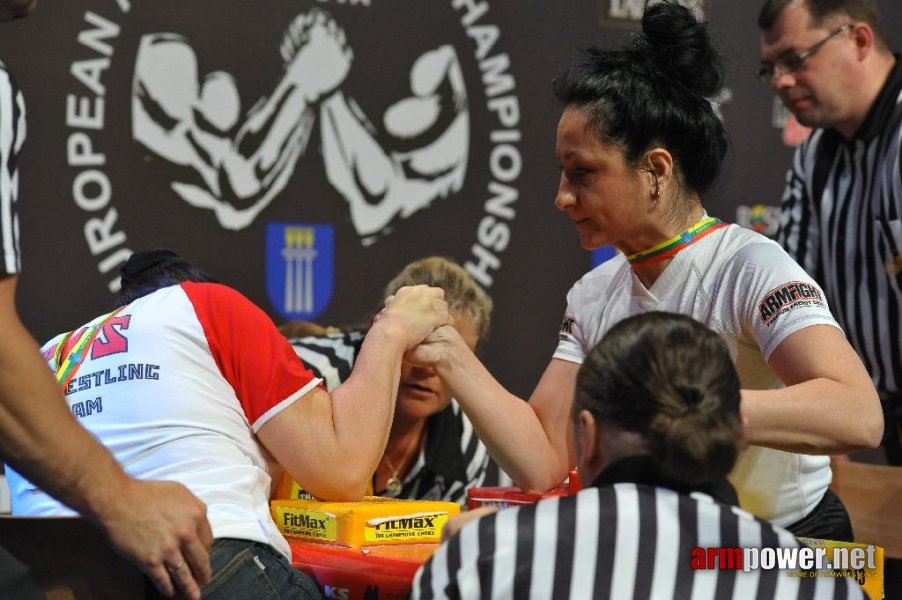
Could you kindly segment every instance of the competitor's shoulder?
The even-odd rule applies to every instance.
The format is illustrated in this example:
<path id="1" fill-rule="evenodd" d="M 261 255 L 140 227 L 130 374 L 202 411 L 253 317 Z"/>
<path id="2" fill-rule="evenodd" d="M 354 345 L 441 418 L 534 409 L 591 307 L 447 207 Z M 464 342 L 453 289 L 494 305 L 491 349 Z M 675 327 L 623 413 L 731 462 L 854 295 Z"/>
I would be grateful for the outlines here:
<path id="1" fill-rule="evenodd" d="M 747 265 L 764 266 L 769 268 L 785 264 L 798 266 L 797 264 L 777 242 L 759 233 L 732 223 L 724 231 L 719 251 L 729 255 L 732 262 L 738 266 Z"/>
<path id="2" fill-rule="evenodd" d="M 179 287 L 188 292 L 198 294 L 215 295 L 237 297 L 246 297 L 236 289 L 224 284 L 211 282 L 199 282 L 185 281 L 178 284 Z"/>
<path id="3" fill-rule="evenodd" d="M 182 290 L 194 304 L 199 301 L 221 303 L 229 303 L 235 305 L 242 305 L 262 310 L 246 296 L 236 289 L 224 284 L 208 282 L 194 282 L 186 281 L 167 289 L 177 288 Z"/>
<path id="4" fill-rule="evenodd" d="M 249 328 L 266 323 L 275 327 L 271 319 L 264 310 L 235 288 L 223 284 L 206 282 L 183 282 L 173 287 L 183 292 L 192 306 L 198 318 L 203 322 L 218 322 L 221 326 L 226 322 L 234 324 L 240 322 L 242 327 Z"/>

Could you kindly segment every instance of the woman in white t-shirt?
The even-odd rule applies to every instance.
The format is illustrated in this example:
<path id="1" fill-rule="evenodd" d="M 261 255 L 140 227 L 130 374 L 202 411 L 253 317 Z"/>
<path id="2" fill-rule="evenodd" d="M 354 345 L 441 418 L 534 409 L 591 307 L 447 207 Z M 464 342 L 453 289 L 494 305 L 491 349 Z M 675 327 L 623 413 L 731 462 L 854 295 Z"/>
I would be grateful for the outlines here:
<path id="1" fill-rule="evenodd" d="M 653 310 L 685 313 L 714 329 L 727 343 L 740 374 L 745 438 L 748 445 L 731 476 L 744 508 L 799 535 L 837 539 L 851 538 L 851 525 L 839 500 L 826 489 L 831 479 L 828 455 L 877 447 L 881 439 L 882 419 L 877 394 L 863 366 L 832 317 L 819 287 L 779 246 L 764 237 L 708 216 L 700 200 L 715 180 L 728 145 L 726 132 L 710 101 L 723 89 L 723 69 L 705 28 L 688 9 L 669 2 L 649 6 L 643 18 L 643 31 L 615 50 L 589 49 L 584 60 L 555 81 L 555 93 L 565 106 L 557 130 L 557 152 L 562 172 L 555 205 L 574 221 L 583 249 L 614 245 L 621 253 L 584 276 L 570 291 L 558 348 L 527 404 L 519 400 L 494 380 L 450 326 L 436 330 L 410 358 L 435 365 L 498 463 L 523 488 L 544 490 L 561 483 L 574 460 L 569 420 L 576 373 L 587 351 L 616 323 L 630 315 Z"/>

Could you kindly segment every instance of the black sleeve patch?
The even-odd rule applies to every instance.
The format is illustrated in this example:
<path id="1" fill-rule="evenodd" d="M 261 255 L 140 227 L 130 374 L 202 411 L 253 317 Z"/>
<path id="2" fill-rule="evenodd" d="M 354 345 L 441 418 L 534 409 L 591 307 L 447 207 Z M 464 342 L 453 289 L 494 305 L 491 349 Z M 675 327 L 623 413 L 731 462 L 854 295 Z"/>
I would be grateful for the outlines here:
<path id="1" fill-rule="evenodd" d="M 575 318 L 571 315 L 565 313 L 564 317 L 562 320 L 560 330 L 560 336 L 562 337 L 565 335 L 572 335 L 573 326 L 575 322 Z"/>
<path id="2" fill-rule="evenodd" d="M 826 309 L 826 304 L 820 291 L 816 286 L 806 282 L 794 281 L 782 285 L 767 293 L 759 303 L 758 308 L 761 321 L 764 325 L 769 325 L 775 317 L 794 308 L 799 307 L 816 305 Z"/>

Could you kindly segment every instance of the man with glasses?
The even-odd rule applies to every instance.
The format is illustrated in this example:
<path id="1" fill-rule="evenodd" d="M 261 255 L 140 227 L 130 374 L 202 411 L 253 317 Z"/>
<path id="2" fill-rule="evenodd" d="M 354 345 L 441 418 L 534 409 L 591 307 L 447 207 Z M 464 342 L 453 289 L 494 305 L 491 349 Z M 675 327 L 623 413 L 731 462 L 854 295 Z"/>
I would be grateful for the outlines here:
<path id="1" fill-rule="evenodd" d="M 816 129 L 796 151 L 784 192 L 779 242 L 820 283 L 838 320 L 856 351 L 860 354 L 880 394 L 886 419 L 884 445 L 889 464 L 902 464 L 902 242 L 902 164 L 899 157 L 902 140 L 902 65 L 892 50 L 875 0 L 766 0 L 758 16 L 763 60 L 758 71 L 759 80 L 769 84 L 800 123 Z"/>

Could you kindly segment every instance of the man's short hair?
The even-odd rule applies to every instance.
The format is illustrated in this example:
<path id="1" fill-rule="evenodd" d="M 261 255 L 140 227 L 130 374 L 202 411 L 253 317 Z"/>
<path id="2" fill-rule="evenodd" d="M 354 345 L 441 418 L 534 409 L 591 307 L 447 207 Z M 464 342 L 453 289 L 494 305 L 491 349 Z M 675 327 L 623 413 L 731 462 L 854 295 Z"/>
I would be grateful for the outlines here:
<path id="1" fill-rule="evenodd" d="M 817 27 L 835 21 L 847 21 L 867 23 L 873 31 L 878 45 L 885 50 L 889 50 L 891 46 L 891 39 L 883 24 L 883 20 L 876 0 L 766 0 L 762 6 L 758 18 L 758 27 L 762 30 L 767 30 L 773 27 L 785 8 L 791 5 L 801 4 L 807 7 L 811 15 L 811 21 L 810 26 Z"/>

